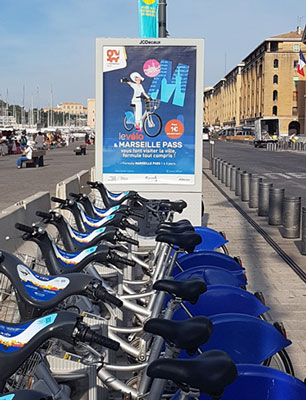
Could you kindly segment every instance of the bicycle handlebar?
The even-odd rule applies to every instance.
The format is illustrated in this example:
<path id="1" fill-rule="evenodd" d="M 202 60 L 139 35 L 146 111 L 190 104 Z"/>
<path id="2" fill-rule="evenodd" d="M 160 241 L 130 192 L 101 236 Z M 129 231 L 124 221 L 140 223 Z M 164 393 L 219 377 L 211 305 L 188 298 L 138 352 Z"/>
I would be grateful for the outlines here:
<path id="1" fill-rule="evenodd" d="M 144 215 L 134 211 L 135 210 L 130 209 L 129 212 L 130 215 L 133 216 L 143 219 L 146 217 Z"/>
<path id="2" fill-rule="evenodd" d="M 35 232 L 35 228 L 33 227 L 28 226 L 23 224 L 17 223 L 15 224 L 15 228 L 26 233 L 34 234 L 33 233 Z"/>
<path id="3" fill-rule="evenodd" d="M 95 181 L 96 182 L 90 181 L 85 182 L 88 183 L 86 184 L 92 187 L 92 188 L 96 188 L 99 184 L 99 182 Z"/>
<path id="4" fill-rule="evenodd" d="M 64 205 L 66 204 L 66 200 L 59 198 L 55 197 L 51 197 L 51 201 L 59 203 Z"/>
<path id="5" fill-rule="evenodd" d="M 138 246 L 139 244 L 139 242 L 138 241 L 128 237 L 124 235 L 120 232 L 117 232 L 116 236 L 119 241 L 123 241 L 130 244 Z"/>
<path id="6" fill-rule="evenodd" d="M 108 260 L 109 262 L 113 262 L 114 264 L 119 263 L 121 263 L 130 266 L 134 267 L 136 264 L 136 262 L 120 256 L 111 252 L 110 252 L 108 256 Z"/>
<path id="7" fill-rule="evenodd" d="M 96 290 L 95 295 L 99 300 L 105 301 L 109 303 L 114 305 L 119 308 L 123 306 L 123 302 L 118 298 L 115 296 L 111 294 L 102 286 Z"/>
<path id="8" fill-rule="evenodd" d="M 75 198 L 75 199 L 79 199 L 83 197 L 83 194 L 79 193 L 81 194 L 73 193 L 69 193 L 69 196 Z"/>
<path id="9" fill-rule="evenodd" d="M 132 224 L 131 224 L 126 220 L 122 220 L 122 225 L 124 228 L 128 228 L 136 232 L 139 232 L 140 230 L 141 229 L 136 226 Z"/>
<path id="10" fill-rule="evenodd" d="M 120 346 L 118 342 L 111 339 L 105 336 L 101 335 L 98 334 L 88 327 L 86 326 L 82 326 L 82 327 L 76 335 L 79 340 L 83 342 L 87 342 L 90 344 L 98 344 L 102 346 L 115 351 L 119 350 Z"/>
<path id="11" fill-rule="evenodd" d="M 36 211 L 36 216 L 38 216 L 45 219 L 50 219 L 52 218 L 51 213 L 48 213 L 40 211 Z"/>

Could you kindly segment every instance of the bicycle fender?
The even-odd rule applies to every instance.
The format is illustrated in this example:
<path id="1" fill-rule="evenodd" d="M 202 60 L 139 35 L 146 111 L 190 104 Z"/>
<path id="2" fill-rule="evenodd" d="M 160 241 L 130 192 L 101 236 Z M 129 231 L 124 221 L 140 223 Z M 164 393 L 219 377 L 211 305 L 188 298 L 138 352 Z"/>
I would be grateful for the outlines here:
<path id="1" fill-rule="evenodd" d="M 200 278 L 204 280 L 207 285 L 216 285 L 221 284 L 239 287 L 242 287 L 246 285 L 246 281 L 245 277 L 242 273 L 234 274 L 233 272 L 214 266 L 200 266 L 196 267 L 190 268 L 183 272 L 181 272 L 174 276 L 174 280 L 184 280 L 194 278 Z"/>
<path id="2" fill-rule="evenodd" d="M 225 254 L 214 251 L 204 251 L 200 251 L 189 254 L 183 254 L 178 256 L 178 260 L 179 265 L 181 265 L 183 269 L 187 269 L 189 267 L 193 267 L 199 265 L 215 265 L 233 271 L 239 271 L 244 269 L 235 259 Z"/>
<path id="3" fill-rule="evenodd" d="M 201 236 L 202 240 L 202 242 L 198 245 L 196 247 L 194 251 L 207 250 L 214 250 L 229 242 L 220 234 L 220 233 L 212 229 L 205 227 L 197 226 L 195 227 L 194 228 L 196 233 L 197 233 Z"/>
<path id="4" fill-rule="evenodd" d="M 298 379 L 281 371 L 269 367 L 247 364 L 237 364 L 238 373 L 238 377 L 231 385 L 226 388 L 222 397 L 222 400 L 246 400 L 257 400 L 261 399 L 268 400 L 306 400 L 306 387 L 304 383 Z M 209 396 L 205 395 L 201 395 L 199 400 L 211 400 Z"/>
<path id="5" fill-rule="evenodd" d="M 130 111 L 126 111 L 125 114 L 127 121 L 134 124 L 135 122 L 135 120 L 134 113 Z"/>
<path id="6" fill-rule="evenodd" d="M 222 285 L 212 285 L 207 287 L 207 291 L 200 296 L 196 304 L 190 304 L 186 302 L 184 303 L 190 312 L 195 316 L 203 315 L 208 317 L 215 314 L 232 313 L 238 313 L 256 316 L 260 316 L 269 310 L 255 295 L 247 291 L 234 286 Z M 182 320 L 188 318 L 187 313 L 180 307 L 176 312 L 173 319 Z"/>
<path id="7" fill-rule="evenodd" d="M 291 344 L 291 341 L 287 340 L 274 326 L 267 322 L 253 316 L 234 313 L 218 314 L 210 317 L 214 327 L 213 332 L 208 342 L 201 346 L 202 351 L 206 351 L 212 349 L 217 349 L 222 350 L 229 354 L 234 362 L 240 364 L 246 363 L 255 364 L 260 364 L 268 358 L 284 348 Z"/>

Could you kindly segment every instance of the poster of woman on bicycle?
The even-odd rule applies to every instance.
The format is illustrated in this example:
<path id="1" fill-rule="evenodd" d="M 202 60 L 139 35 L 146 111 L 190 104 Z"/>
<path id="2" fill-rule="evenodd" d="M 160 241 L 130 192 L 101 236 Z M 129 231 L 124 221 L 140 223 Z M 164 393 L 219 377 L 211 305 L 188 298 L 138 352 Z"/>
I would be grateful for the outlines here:
<path id="1" fill-rule="evenodd" d="M 103 175 L 106 182 L 157 183 L 193 184 L 195 171 L 195 133 L 196 85 L 196 72 L 197 50 L 196 46 L 191 46 L 126 45 L 128 46 L 103 47 Z"/>

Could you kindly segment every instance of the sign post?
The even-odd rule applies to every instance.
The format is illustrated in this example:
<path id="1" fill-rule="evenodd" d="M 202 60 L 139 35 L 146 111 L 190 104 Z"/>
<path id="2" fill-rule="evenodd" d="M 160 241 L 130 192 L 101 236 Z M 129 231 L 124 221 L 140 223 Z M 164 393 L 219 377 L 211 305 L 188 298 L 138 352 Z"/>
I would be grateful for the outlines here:
<path id="1" fill-rule="evenodd" d="M 148 198 L 167 198 L 173 200 L 184 199 L 189 204 L 183 216 L 190 219 L 194 224 L 201 225 L 202 167 L 202 131 L 204 43 L 202 39 L 114 39 L 97 38 L 96 43 L 96 178 L 104 183 L 109 190 L 116 192 L 133 189 Z"/>

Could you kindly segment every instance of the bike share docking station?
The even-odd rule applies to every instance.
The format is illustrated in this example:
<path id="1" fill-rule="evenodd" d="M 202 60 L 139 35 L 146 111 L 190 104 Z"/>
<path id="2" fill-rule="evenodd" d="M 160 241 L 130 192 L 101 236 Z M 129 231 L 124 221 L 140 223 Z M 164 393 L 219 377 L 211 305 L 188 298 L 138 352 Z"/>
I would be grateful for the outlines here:
<path id="1" fill-rule="evenodd" d="M 185 200 L 188 205 L 179 218 L 187 218 L 195 225 L 201 225 L 202 183 L 202 145 L 203 97 L 204 39 L 169 39 L 162 38 L 142 39 L 96 38 L 96 148 L 95 179 L 103 182 L 110 192 L 119 193 L 129 190 L 134 190 L 147 199 L 156 199 Z"/>

